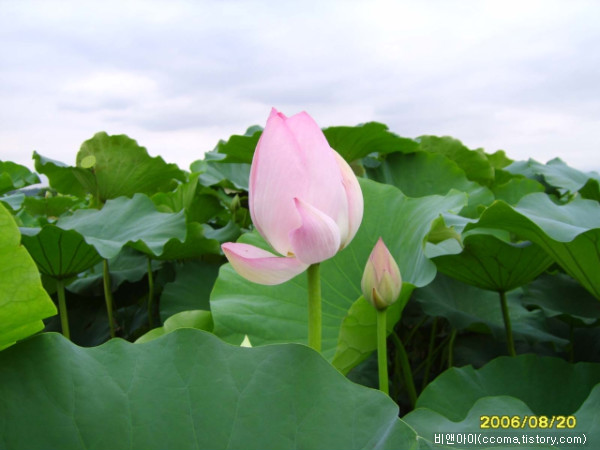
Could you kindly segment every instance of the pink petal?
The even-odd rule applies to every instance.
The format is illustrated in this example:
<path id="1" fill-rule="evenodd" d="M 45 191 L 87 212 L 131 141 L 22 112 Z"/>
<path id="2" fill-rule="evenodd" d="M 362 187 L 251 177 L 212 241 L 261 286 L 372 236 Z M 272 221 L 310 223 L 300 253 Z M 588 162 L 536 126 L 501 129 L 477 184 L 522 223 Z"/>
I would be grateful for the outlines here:
<path id="1" fill-rule="evenodd" d="M 241 243 L 224 243 L 222 248 L 227 258 L 237 273 L 248 280 L 259 284 L 268 285 L 273 285 L 280 284 L 287 281 L 306 270 L 308 265 L 301 262 L 298 259 L 290 257 L 280 257 L 254 246 Z"/>
<path id="2" fill-rule="evenodd" d="M 289 118 L 273 109 L 255 151 L 250 177 L 249 200 L 250 211 L 253 222 L 262 236 L 281 254 L 286 255 L 293 252 L 289 233 L 301 226 L 301 220 L 294 202 L 294 198 L 301 198 L 332 218 L 337 219 L 346 203 L 346 196 L 342 182 L 342 176 L 333 151 L 328 145 L 322 132 L 314 121 L 304 112 Z"/>
<path id="3" fill-rule="evenodd" d="M 342 181 L 347 200 L 347 215 L 344 221 L 340 221 L 347 223 L 347 227 L 342 234 L 342 247 L 347 246 L 356 234 L 361 224 L 364 210 L 364 201 L 361 189 L 357 178 L 348 163 L 336 152 L 334 152 L 337 162 L 342 174 Z"/>
<path id="4" fill-rule="evenodd" d="M 298 228 L 290 233 L 290 238 L 295 256 L 301 261 L 307 264 L 312 264 L 320 262 L 330 258 L 336 254 L 340 247 L 340 235 L 339 228 L 335 222 L 328 216 L 324 214 L 313 206 L 298 199 L 295 199 L 296 206 L 302 220 L 302 225 Z"/>

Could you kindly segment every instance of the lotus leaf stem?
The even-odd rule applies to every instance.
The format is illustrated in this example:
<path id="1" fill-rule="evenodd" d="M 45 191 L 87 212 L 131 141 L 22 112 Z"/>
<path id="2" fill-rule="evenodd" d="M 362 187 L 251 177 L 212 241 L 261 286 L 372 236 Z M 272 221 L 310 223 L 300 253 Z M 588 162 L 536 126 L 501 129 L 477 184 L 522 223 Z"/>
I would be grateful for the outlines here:
<path id="1" fill-rule="evenodd" d="M 65 291 L 65 287 L 63 279 L 56 279 L 56 286 L 58 299 L 59 311 L 62 333 L 66 338 L 70 340 L 70 332 L 68 318 L 68 313 L 66 305 Z"/>
<path id="2" fill-rule="evenodd" d="M 507 349 L 510 356 L 516 356 L 516 354 L 513 337 L 512 330 L 511 322 L 507 303 L 506 294 L 504 291 L 499 291 L 500 300 L 503 318 L 505 327 L 507 342 Z"/>
<path id="3" fill-rule="evenodd" d="M 112 339 L 116 336 L 115 331 L 113 316 L 113 300 L 111 288 L 111 284 L 109 267 L 108 260 L 104 259 L 103 264 L 103 282 L 105 299 L 110 330 L 110 335 Z"/>

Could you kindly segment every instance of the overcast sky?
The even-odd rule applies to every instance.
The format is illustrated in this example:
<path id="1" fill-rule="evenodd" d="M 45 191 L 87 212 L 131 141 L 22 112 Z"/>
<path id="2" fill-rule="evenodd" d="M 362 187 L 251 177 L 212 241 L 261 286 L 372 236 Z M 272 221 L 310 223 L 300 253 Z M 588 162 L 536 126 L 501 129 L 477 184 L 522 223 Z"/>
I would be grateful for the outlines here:
<path id="1" fill-rule="evenodd" d="M 543 162 L 558 156 L 575 168 L 600 171 L 600 1 L 569 0 L 517 1 L 364 1 L 342 0 L 265 1 L 253 0 L 153 1 L 0 1 L 0 160 L 10 160 L 32 167 L 32 151 L 73 165 L 80 144 L 98 131 L 129 135 L 154 154 L 185 168 L 218 142 L 255 124 L 264 125 L 272 105 L 288 115 L 307 110 L 322 127 L 380 121 L 400 136 L 415 137 L 425 134 L 450 135 L 463 141 L 470 148 L 483 147 L 488 153 L 503 148 L 512 159 L 533 158 Z"/>

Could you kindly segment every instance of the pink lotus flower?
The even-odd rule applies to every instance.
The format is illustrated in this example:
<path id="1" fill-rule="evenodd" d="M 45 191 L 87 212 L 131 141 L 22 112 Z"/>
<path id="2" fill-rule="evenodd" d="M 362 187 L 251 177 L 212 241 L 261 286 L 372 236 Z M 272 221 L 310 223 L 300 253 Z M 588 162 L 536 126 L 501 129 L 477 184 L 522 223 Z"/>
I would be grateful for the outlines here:
<path id="1" fill-rule="evenodd" d="M 358 181 L 350 167 L 341 156 L 330 147 L 322 131 L 310 116 L 304 112 L 288 117 L 273 109 L 257 146 L 251 167 L 249 191 L 249 206 L 252 219 L 257 230 L 281 257 L 248 244 L 228 243 L 221 245 L 224 253 L 236 271 L 246 279 L 260 284 L 273 285 L 282 283 L 305 271 L 308 266 L 331 258 L 341 249 L 348 245 L 358 230 L 363 214 L 363 198 Z"/>

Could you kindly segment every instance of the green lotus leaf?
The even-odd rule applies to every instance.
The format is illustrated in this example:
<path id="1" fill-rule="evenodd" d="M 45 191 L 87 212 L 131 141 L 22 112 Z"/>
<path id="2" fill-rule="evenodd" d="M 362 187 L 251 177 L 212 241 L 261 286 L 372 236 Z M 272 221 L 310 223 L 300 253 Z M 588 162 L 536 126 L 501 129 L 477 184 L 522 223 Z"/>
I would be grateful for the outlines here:
<path id="1" fill-rule="evenodd" d="M 417 140 L 420 144 L 420 149 L 427 152 L 440 154 L 445 156 L 455 162 L 465 173 L 468 179 L 484 185 L 490 184 L 494 178 L 494 168 L 488 159 L 487 155 L 481 150 L 470 150 L 458 140 L 447 136 L 442 137 L 434 136 L 420 136 Z"/>
<path id="2" fill-rule="evenodd" d="M 171 239 L 166 243 L 162 252 L 158 258 L 162 260 L 187 259 L 200 258 L 202 255 L 211 254 L 221 255 L 221 250 L 219 241 L 207 237 L 207 232 L 210 234 L 211 229 L 207 226 L 196 222 L 188 222 L 186 225 L 186 233 L 184 242 L 175 239 Z M 130 245 L 138 250 L 148 254 L 153 254 L 153 250 L 148 250 L 147 245 L 143 242 L 130 244 Z"/>
<path id="3" fill-rule="evenodd" d="M 141 280 L 148 272 L 148 256 L 137 251 L 132 248 L 127 246 L 122 249 L 116 256 L 108 260 L 109 264 L 111 279 L 111 286 L 113 291 L 118 289 L 124 282 L 134 283 Z M 103 296 L 103 263 L 99 263 L 88 270 L 80 274 L 78 278 L 67 286 L 67 290 L 83 296 Z M 163 262 L 152 259 L 151 264 L 153 271 L 159 270 Z"/>
<path id="4" fill-rule="evenodd" d="M 225 162 L 236 163 L 243 163 L 250 164 L 252 161 L 253 155 L 259 139 L 262 133 L 262 127 L 254 125 L 248 128 L 244 134 L 245 135 L 233 135 L 226 141 L 221 140 L 212 152 L 206 152 L 210 153 L 214 152 L 226 155 Z M 199 161 L 192 163 L 191 170 L 193 172 L 199 172 L 196 165 Z"/>
<path id="5" fill-rule="evenodd" d="M 57 314 L 56 307 L 44 289 L 35 263 L 25 248 L 20 245 L 21 236 L 13 217 L 0 202 L 0 349 L 12 344 L 43 329 L 42 319 Z"/>
<path id="6" fill-rule="evenodd" d="M 488 160 L 491 165 L 495 170 L 496 174 L 497 174 L 498 169 L 503 169 L 513 163 L 513 160 L 507 157 L 506 153 L 502 150 L 498 150 L 491 154 L 486 154 Z"/>
<path id="7" fill-rule="evenodd" d="M 502 229 L 515 234 L 523 239 L 532 241 L 543 249 L 570 275 L 577 280 L 597 298 L 600 299 L 600 222 L 600 205 L 596 201 L 577 198 L 568 204 L 556 205 L 545 193 L 536 193 L 525 196 L 514 208 L 502 201 L 498 201 L 486 209 L 477 223 L 467 225 L 466 230 L 477 228 L 489 228 Z"/>
<path id="8" fill-rule="evenodd" d="M 233 163 L 225 161 L 225 155 L 218 153 L 207 153 L 204 160 L 193 163 L 191 167 L 193 171 L 200 172 L 199 180 L 202 185 L 207 186 L 217 185 L 228 188 L 248 191 L 249 185 L 250 163 Z"/>
<path id="9" fill-rule="evenodd" d="M 63 229 L 51 224 L 48 224 L 41 228 L 21 228 L 22 242 L 36 263 L 41 273 L 48 275 L 56 279 L 68 279 L 86 270 L 101 261 L 101 257 L 93 246 L 86 243 L 82 235 L 76 231 Z"/>
<path id="10" fill-rule="evenodd" d="M 485 397 L 506 395 L 520 399 L 537 415 L 569 415 L 574 413 L 590 395 L 591 391 L 600 381 L 600 363 L 580 363 L 572 364 L 556 357 L 544 357 L 530 354 L 513 357 L 499 357 L 477 370 L 469 366 L 449 369 L 431 382 L 418 398 L 417 408 L 422 407 L 436 411 L 455 421 L 463 419 L 476 400 Z"/>
<path id="11" fill-rule="evenodd" d="M 40 183 L 39 177 L 34 173 L 33 173 L 26 167 L 10 161 L 0 161 L 0 195 L 13 190 L 18 189 L 35 184 Z"/>
<path id="12" fill-rule="evenodd" d="M 373 449 L 418 449 L 416 433 L 397 417 L 398 409 L 394 402 L 382 393 L 350 382 L 315 352 L 305 346 L 294 344 L 247 348 L 228 345 L 209 333 L 188 329 L 180 329 L 145 344 L 132 344 L 117 339 L 95 348 L 79 348 L 56 334 L 43 334 L 0 353 L 0 447 L 15 449 L 58 448 L 64 449 L 111 448 L 140 449 L 209 449 L 232 448 L 259 449 L 312 449 L 316 448 Z"/>
<path id="13" fill-rule="evenodd" d="M 499 239 L 492 234 L 482 233 L 480 234 L 470 234 L 463 238 L 463 251 L 458 254 L 437 256 L 434 260 L 439 271 L 465 283 L 484 289 L 500 292 L 507 292 L 530 282 L 549 267 L 553 263 L 553 259 L 537 245 L 530 242 L 514 243 Z"/>
<path id="14" fill-rule="evenodd" d="M 211 311 L 201 310 L 191 310 L 187 311 L 183 311 L 173 315 L 167 319 L 161 327 L 154 328 L 138 338 L 134 343 L 145 343 L 167 334 L 181 328 L 192 328 L 211 332 L 214 326 Z"/>
<path id="15" fill-rule="evenodd" d="M 208 221 L 224 210 L 218 196 L 220 194 L 208 187 L 201 186 L 198 181 L 199 173 L 192 173 L 188 182 L 179 185 L 175 191 L 169 192 L 160 192 L 152 196 L 152 200 L 156 205 L 158 210 L 162 212 L 178 212 L 185 209 L 188 223 L 193 222 L 204 223 Z"/>
<path id="16" fill-rule="evenodd" d="M 185 181 L 185 174 L 174 164 L 168 164 L 160 157 L 150 157 L 145 148 L 138 145 L 136 141 L 124 135 L 108 135 L 101 131 L 82 144 L 77 156 L 77 167 L 88 169 L 92 175 L 80 180 L 88 192 L 99 198 L 103 202 L 108 199 L 114 199 L 121 196 L 131 197 L 136 193 L 143 193 L 149 195 L 162 191 L 171 191 L 176 185 L 176 180 Z"/>
<path id="17" fill-rule="evenodd" d="M 526 177 L 522 175 L 516 175 L 506 171 L 497 169 L 495 172 L 496 176 L 494 183 L 490 188 L 497 200 L 503 200 L 511 205 L 516 205 L 521 198 L 528 194 L 538 192 L 544 192 L 545 188 L 540 182 Z"/>
<path id="18" fill-rule="evenodd" d="M 574 279 L 563 273 L 544 274 L 525 287 L 522 301 L 526 306 L 541 308 L 547 317 L 560 317 L 569 322 L 581 325 L 591 325 L 600 319 L 600 303 Z"/>
<path id="19" fill-rule="evenodd" d="M 377 316 L 375 308 L 362 295 L 351 306 L 341 325 L 338 342 L 332 364 L 345 375 L 358 364 L 366 359 L 377 347 L 376 334 Z M 402 312 L 412 293 L 414 286 L 408 283 L 403 283 L 400 298 L 387 309 L 386 316 L 388 335 L 401 317 Z"/>
<path id="20" fill-rule="evenodd" d="M 595 201 L 600 201 L 600 179 L 594 179 L 590 178 L 583 187 L 579 189 L 579 193 L 583 198 L 597 200 Z"/>
<path id="21" fill-rule="evenodd" d="M 445 196 L 432 196 L 415 199 L 406 197 L 395 187 L 366 180 L 360 180 L 366 207 L 361 227 L 350 245 L 331 259 L 321 263 L 321 272 L 323 303 L 323 355 L 330 360 L 334 356 L 343 319 L 354 302 L 362 295 L 360 285 L 365 264 L 378 238 L 382 237 L 401 270 L 403 281 L 416 286 L 425 286 L 435 277 L 435 265 L 424 255 L 424 242 L 434 220 L 444 211 L 461 209 L 467 200 L 465 194 L 454 191 Z M 239 276 L 227 263 L 221 269 L 211 296 L 211 309 L 215 323 L 215 333 L 238 345 L 244 335 L 248 335 L 253 345 L 282 342 L 296 342 L 305 343 L 307 339 L 307 300 L 306 275 L 302 274 L 283 284 L 276 286 L 265 286 L 252 283 Z M 239 241 L 261 246 L 265 244 L 256 232 L 242 236 Z"/>
<path id="22" fill-rule="evenodd" d="M 553 416 L 546 416 L 548 421 L 540 423 L 554 424 L 552 429 L 538 428 L 541 416 L 536 415 L 524 402 L 515 397 L 505 396 L 484 397 L 476 401 L 463 420 L 454 421 L 437 412 L 427 408 L 419 408 L 409 414 L 405 418 L 421 437 L 422 448 L 461 448 L 512 449 L 516 448 L 555 449 L 567 449 L 576 446 L 593 446 L 600 442 L 600 436 L 597 425 L 597 409 L 600 402 L 600 385 L 597 385 L 578 410 L 569 416 Z M 463 440 L 456 442 L 460 432 L 465 436 L 479 435 L 482 446 L 474 446 Z M 505 445 L 492 445 L 489 440 L 483 441 L 484 437 L 488 439 L 492 437 L 496 439 L 500 438 Z M 560 438 L 577 439 L 575 444 L 562 445 Z M 494 422 L 487 422 L 488 429 L 481 429 L 482 425 L 486 426 L 486 417 L 495 417 Z M 501 424 L 510 424 L 512 420 L 516 428 L 502 428 Z M 432 446 L 437 435 L 437 444 L 445 443 L 448 447 Z M 450 444 L 444 440 L 450 433 L 454 434 Z M 497 427 L 492 429 L 490 423 Z M 446 433 L 438 433 L 442 429 Z"/>
<path id="23" fill-rule="evenodd" d="M 55 219 L 66 213 L 82 207 L 86 206 L 82 200 L 76 197 L 63 195 L 57 195 L 59 196 L 36 197 L 26 196 L 23 202 L 23 207 L 25 211 L 33 216 L 40 216 L 47 219 Z"/>
<path id="24" fill-rule="evenodd" d="M 368 170 L 368 177 L 377 181 L 396 186 L 406 195 L 412 197 L 420 197 L 430 195 L 446 195 L 452 188 L 469 194 L 469 205 L 460 213 L 470 217 L 478 217 L 478 205 L 490 205 L 494 199 L 492 192 L 486 187 L 482 186 L 475 182 L 468 180 L 463 170 L 453 161 L 443 155 L 432 153 L 418 152 L 408 154 L 396 153 L 389 155 L 381 165 L 375 169 Z"/>
<path id="25" fill-rule="evenodd" d="M 146 196 L 142 194 L 136 194 L 131 198 L 122 197 L 107 201 L 101 210 L 78 210 L 71 216 L 58 219 L 57 226 L 66 230 L 73 229 L 83 235 L 86 242 L 94 247 L 103 258 L 108 259 L 115 257 L 126 244 L 136 244 L 137 250 L 141 249 L 152 256 L 161 256 L 167 243 L 172 239 L 184 242 L 186 235 L 186 228 L 185 215 L 183 211 L 171 214 L 158 212 L 153 202 Z"/>
<path id="26" fill-rule="evenodd" d="M 523 174 L 530 177 L 533 175 L 543 177 L 547 184 L 557 189 L 563 193 L 567 192 L 574 193 L 578 191 L 591 180 L 596 181 L 596 185 L 600 180 L 600 176 L 595 172 L 586 173 L 570 167 L 559 158 L 556 158 L 549 161 L 544 165 L 532 159 L 525 162 L 516 163 L 506 168 L 507 171 Z"/>
<path id="27" fill-rule="evenodd" d="M 163 321 L 167 320 L 171 316 L 177 313 L 189 310 L 210 310 L 209 297 L 218 274 L 219 266 L 201 261 L 186 261 L 175 266 L 175 280 L 165 284 L 160 300 L 160 316 Z"/>
<path id="28" fill-rule="evenodd" d="M 413 300 L 418 303 L 426 314 L 435 317 L 439 316 L 447 319 L 453 327 L 459 330 L 470 330 L 482 333 L 492 333 L 497 340 L 505 340 L 505 331 L 500 302 L 499 295 L 493 291 L 484 290 L 462 283 L 439 273 L 434 282 L 413 292 Z M 513 334 L 517 340 L 525 340 L 531 342 L 551 342 L 565 347 L 567 341 L 551 333 L 546 322 L 546 317 L 540 310 L 530 311 L 522 305 L 519 291 L 511 291 L 507 296 Z"/>
<path id="29" fill-rule="evenodd" d="M 544 433 L 553 436 L 579 435 L 586 434 L 588 446 L 600 444 L 600 434 L 597 425 L 600 396 L 600 364 L 588 363 L 570 364 L 558 358 L 522 355 L 515 357 L 499 357 L 476 371 L 470 366 L 449 369 L 429 384 L 417 400 L 417 409 L 402 418 L 409 424 L 427 441 L 431 442 L 436 432 L 444 431 L 461 432 L 485 432 L 481 428 L 482 421 L 481 416 L 497 416 L 520 417 L 519 425 L 525 416 L 547 416 L 549 421 L 558 416 L 575 416 L 576 424 L 575 429 L 559 428 L 557 420 L 551 430 L 531 427 L 535 422 L 527 420 L 523 428 L 511 429 L 489 429 L 488 432 L 507 433 L 513 436 L 532 435 Z"/>
<path id="30" fill-rule="evenodd" d="M 60 193 L 82 198 L 86 196 L 89 192 L 87 186 L 93 183 L 93 175 L 91 171 L 78 167 L 71 167 L 61 162 L 50 159 L 34 152 L 33 157 L 35 164 L 35 168 L 38 173 L 45 175 L 48 179 L 51 187 Z"/>
<path id="31" fill-rule="evenodd" d="M 331 147 L 335 150 L 348 161 L 351 162 L 373 153 L 385 154 L 393 152 L 413 152 L 418 150 L 418 144 L 415 140 L 401 137 L 389 131 L 388 127 L 384 124 L 376 122 L 370 122 L 356 126 L 343 126 L 329 127 L 323 130 L 324 133 Z"/>
<path id="32" fill-rule="evenodd" d="M 22 208 L 22 206 L 26 198 L 25 194 L 21 193 L 12 193 L 14 194 L 5 195 L 0 198 L 0 202 L 3 202 L 5 206 L 7 206 L 13 211 L 17 211 Z"/>

